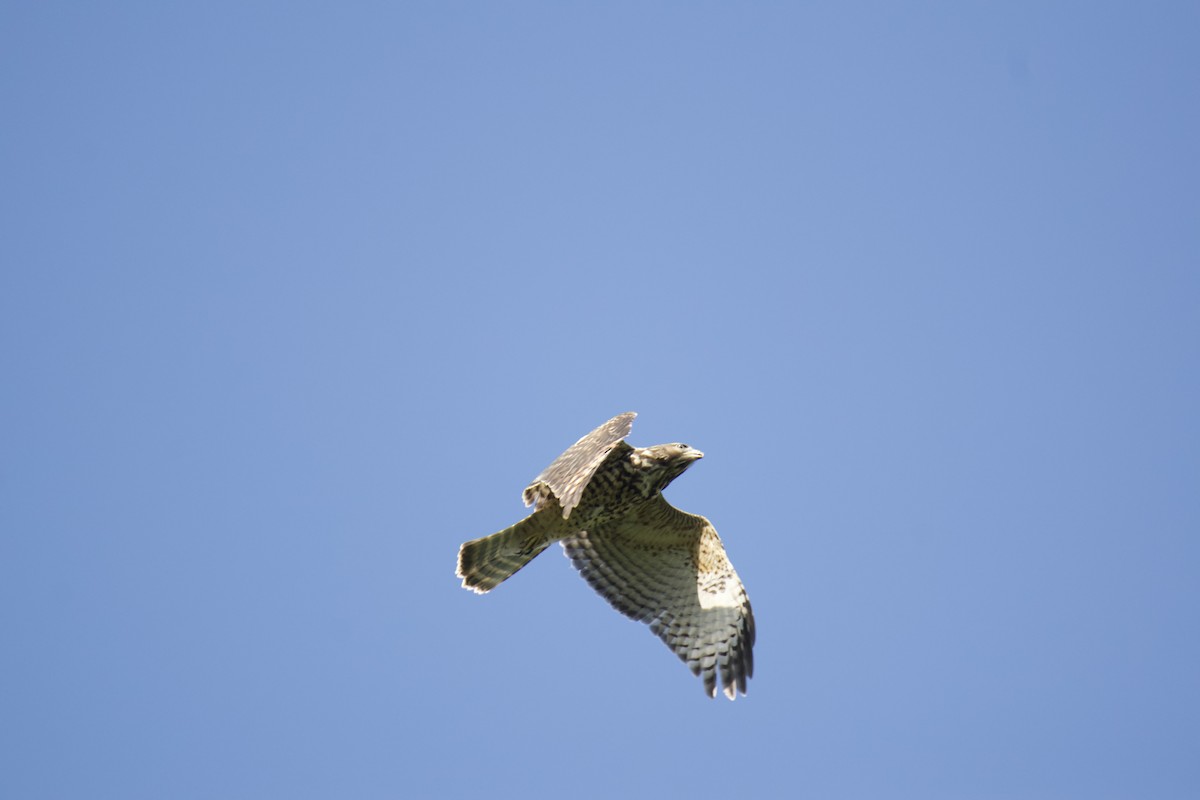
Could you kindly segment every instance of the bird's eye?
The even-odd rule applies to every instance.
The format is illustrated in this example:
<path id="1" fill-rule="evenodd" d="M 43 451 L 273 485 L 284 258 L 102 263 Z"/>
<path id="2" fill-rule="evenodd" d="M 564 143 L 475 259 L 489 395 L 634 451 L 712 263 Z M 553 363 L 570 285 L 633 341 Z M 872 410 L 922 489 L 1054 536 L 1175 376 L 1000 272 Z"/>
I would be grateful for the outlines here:
<path id="1" fill-rule="evenodd" d="M 680 442 L 679 446 L 682 450 L 686 450 L 690 449 L 689 445 L 681 443 Z"/>

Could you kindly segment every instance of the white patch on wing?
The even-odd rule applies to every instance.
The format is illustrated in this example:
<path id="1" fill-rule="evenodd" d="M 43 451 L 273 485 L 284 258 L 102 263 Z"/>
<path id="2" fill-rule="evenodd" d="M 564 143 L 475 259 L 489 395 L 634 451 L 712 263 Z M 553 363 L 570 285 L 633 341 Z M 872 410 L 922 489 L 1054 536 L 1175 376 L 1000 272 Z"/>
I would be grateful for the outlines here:
<path id="1" fill-rule="evenodd" d="M 716 608 L 738 608 L 741 604 L 731 584 L 736 586 L 736 580 L 728 577 L 722 577 L 711 581 L 706 585 L 698 586 L 697 596 L 700 607 L 706 610 Z"/>

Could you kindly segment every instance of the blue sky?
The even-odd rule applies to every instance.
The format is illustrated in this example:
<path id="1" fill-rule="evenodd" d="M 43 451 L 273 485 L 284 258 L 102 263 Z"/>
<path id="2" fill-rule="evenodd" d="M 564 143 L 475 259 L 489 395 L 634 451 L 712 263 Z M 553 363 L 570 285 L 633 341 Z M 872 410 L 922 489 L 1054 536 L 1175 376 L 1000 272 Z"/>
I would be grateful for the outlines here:
<path id="1" fill-rule="evenodd" d="M 1189 3 L 798 4 L 712 3 L 104 4 L 7 3 L 0 13 L 0 406 L 5 422 L 0 452 L 0 796 L 27 798 L 478 797 L 1183 798 L 1200 792 L 1200 101 L 1200 11 Z M 714 701 L 649 632 L 608 609 L 554 549 L 486 598 L 461 590 L 453 573 L 457 545 L 517 521 L 523 486 L 576 437 L 620 411 L 638 410 L 633 444 L 686 440 L 708 456 L 667 491 L 672 503 L 713 520 L 752 597 L 758 623 L 757 670 L 746 699 Z"/>

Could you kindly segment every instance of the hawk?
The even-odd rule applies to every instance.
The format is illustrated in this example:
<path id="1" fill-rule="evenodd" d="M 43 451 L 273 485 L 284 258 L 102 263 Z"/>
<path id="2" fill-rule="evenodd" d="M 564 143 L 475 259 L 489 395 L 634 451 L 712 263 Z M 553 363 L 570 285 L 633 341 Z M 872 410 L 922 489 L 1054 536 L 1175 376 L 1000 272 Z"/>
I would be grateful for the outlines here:
<path id="1" fill-rule="evenodd" d="M 680 442 L 636 449 L 625 442 L 636 414 L 631 411 L 614 417 L 579 440 L 548 466 L 523 492 L 524 503 L 535 511 L 518 523 L 495 534 L 464 543 L 459 549 L 456 573 L 465 588 L 485 594 L 518 571 L 552 543 L 560 540 L 566 555 L 588 583 L 619 612 L 646 624 L 702 680 L 705 692 L 714 698 L 718 684 L 731 701 L 752 676 L 755 627 L 750 601 L 713 525 L 705 518 L 675 509 L 662 495 L 662 491 L 704 454 Z"/>

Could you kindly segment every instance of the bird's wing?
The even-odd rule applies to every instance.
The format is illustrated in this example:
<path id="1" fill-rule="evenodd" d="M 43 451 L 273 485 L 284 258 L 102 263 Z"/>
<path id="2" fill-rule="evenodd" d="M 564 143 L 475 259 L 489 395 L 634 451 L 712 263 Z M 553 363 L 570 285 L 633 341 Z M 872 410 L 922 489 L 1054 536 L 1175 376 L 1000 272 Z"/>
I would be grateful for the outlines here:
<path id="1" fill-rule="evenodd" d="M 618 611 L 645 624 L 703 680 L 705 691 L 714 698 L 718 682 L 727 698 L 734 699 L 738 691 L 745 695 L 747 679 L 752 676 L 755 629 L 751 606 L 744 588 L 726 554 L 718 534 L 706 518 L 678 511 L 659 495 L 621 522 L 609 523 L 564 539 L 562 543 L 566 554 L 590 585 Z"/>
<path id="2" fill-rule="evenodd" d="M 626 412 L 611 419 L 580 439 L 563 453 L 534 479 L 522 494 L 526 506 L 539 503 L 551 494 L 559 500 L 565 520 L 579 501 L 584 489 L 601 463 L 617 448 L 629 448 L 622 442 L 630 433 L 636 412 Z"/>

